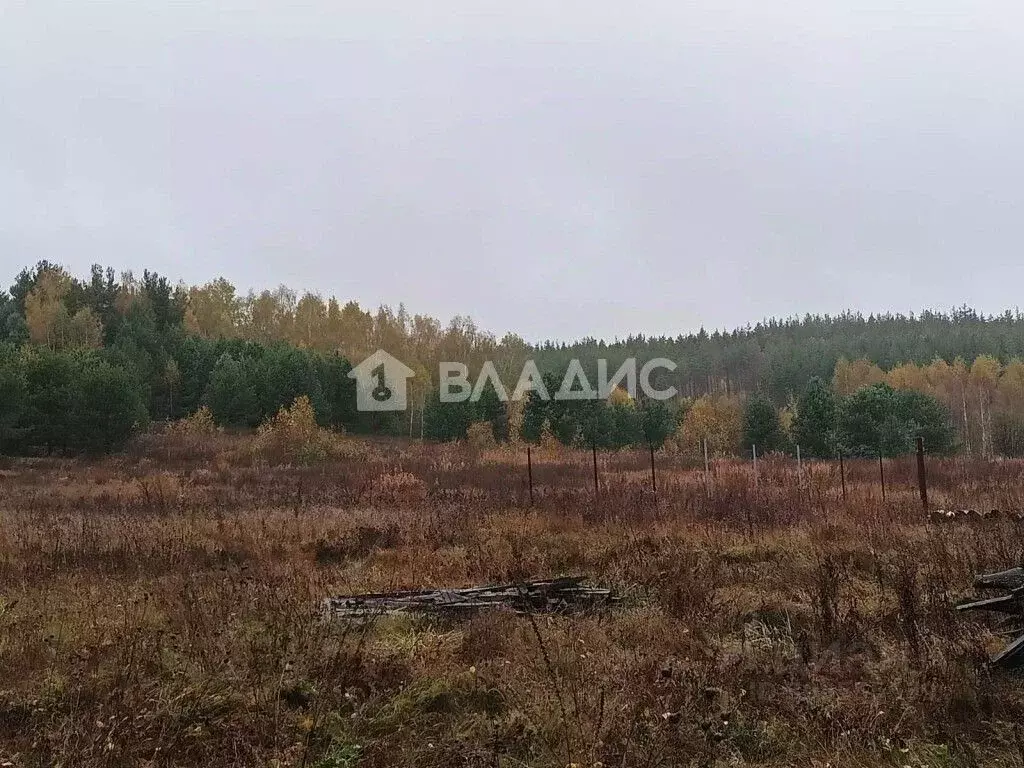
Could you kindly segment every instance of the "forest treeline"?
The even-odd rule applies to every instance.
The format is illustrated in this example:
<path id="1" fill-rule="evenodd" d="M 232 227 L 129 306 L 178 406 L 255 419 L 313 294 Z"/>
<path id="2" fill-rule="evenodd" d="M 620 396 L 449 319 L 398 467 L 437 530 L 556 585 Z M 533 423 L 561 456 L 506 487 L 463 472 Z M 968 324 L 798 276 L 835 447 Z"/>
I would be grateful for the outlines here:
<path id="1" fill-rule="evenodd" d="M 488 423 L 494 439 L 550 439 L 615 447 L 646 442 L 665 442 L 690 452 L 703 440 L 719 453 L 747 452 L 752 441 L 766 449 L 791 449 L 798 441 L 810 452 L 897 452 L 912 432 L 929 432 L 934 450 L 960 449 L 981 455 L 1024 453 L 1024 317 L 1019 312 L 990 317 L 965 308 L 946 313 L 870 316 L 851 313 L 768 321 L 730 332 L 707 331 L 675 336 L 531 344 L 511 333 L 499 339 L 462 316 L 443 324 L 434 318 L 383 306 L 371 311 L 357 304 L 281 288 L 242 295 L 224 278 L 191 287 L 146 270 L 139 276 L 94 266 L 86 277 L 75 277 L 57 264 L 42 262 L 19 273 L 8 291 L 0 293 L 0 451 L 108 450 L 149 422 L 179 419 L 206 405 L 222 426 L 254 427 L 300 395 L 308 395 L 322 425 L 346 430 L 450 439 L 466 437 L 474 424 Z M 509 406 L 487 393 L 478 404 L 440 404 L 435 393 L 438 362 L 461 361 L 475 371 L 489 359 L 505 381 L 514 382 L 527 358 L 556 379 L 574 358 L 589 372 L 604 358 L 612 371 L 631 356 L 641 361 L 664 356 L 679 366 L 659 382 L 676 386 L 681 396 L 666 404 L 636 403 L 621 397 L 597 404 L 544 403 L 535 398 Z M 414 368 L 409 410 L 401 414 L 361 414 L 355 410 L 351 366 L 380 347 Z M 831 397 L 815 424 L 808 424 L 809 395 Z"/>

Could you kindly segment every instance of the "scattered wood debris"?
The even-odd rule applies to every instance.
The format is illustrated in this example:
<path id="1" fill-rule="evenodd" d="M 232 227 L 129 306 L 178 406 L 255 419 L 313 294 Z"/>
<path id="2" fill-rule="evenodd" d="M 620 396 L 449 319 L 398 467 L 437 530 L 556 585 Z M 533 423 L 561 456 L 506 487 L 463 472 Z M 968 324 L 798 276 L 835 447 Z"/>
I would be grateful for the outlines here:
<path id="1" fill-rule="evenodd" d="M 556 579 L 458 589 L 448 589 L 353 595 L 329 598 L 324 602 L 328 615 L 344 619 L 356 619 L 407 613 L 458 615 L 472 614 L 487 609 L 511 610 L 520 613 L 564 613 L 584 611 L 604 607 L 619 600 L 610 589 L 587 586 L 584 577 L 564 577 Z"/>
<path id="2" fill-rule="evenodd" d="M 991 659 L 992 665 L 1005 668 L 1018 668 L 1024 665 L 1024 568 L 1017 567 L 1004 571 L 980 575 L 975 578 L 974 587 L 979 590 L 1000 590 L 1005 594 L 966 601 L 957 606 L 957 611 L 982 610 L 996 612 L 1007 615 L 1014 621 L 1019 636 Z"/>

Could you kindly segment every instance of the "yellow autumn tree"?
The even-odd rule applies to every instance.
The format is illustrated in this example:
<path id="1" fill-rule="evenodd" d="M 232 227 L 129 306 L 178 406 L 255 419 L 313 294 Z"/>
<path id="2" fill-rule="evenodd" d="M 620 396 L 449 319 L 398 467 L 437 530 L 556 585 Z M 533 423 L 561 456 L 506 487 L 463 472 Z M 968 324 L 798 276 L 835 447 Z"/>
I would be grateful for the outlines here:
<path id="1" fill-rule="evenodd" d="M 103 327 L 101 321 L 90 307 L 82 307 L 67 322 L 67 331 L 64 335 L 67 348 L 97 349 L 103 345 Z"/>
<path id="2" fill-rule="evenodd" d="M 962 358 L 957 357 L 950 368 L 950 386 L 951 390 L 950 397 L 952 401 L 951 413 L 956 414 L 953 421 L 959 423 L 959 431 L 965 447 L 968 453 L 973 452 L 972 445 L 973 445 L 969 417 L 968 394 L 970 375 L 970 369 Z"/>
<path id="3" fill-rule="evenodd" d="M 709 452 L 716 455 L 734 454 L 738 449 L 742 438 L 743 424 L 743 406 L 741 400 L 734 396 L 702 396 L 696 400 L 687 412 L 674 438 L 677 448 L 684 454 L 695 456 L 701 454 L 701 442 L 706 440 Z"/>
<path id="4" fill-rule="evenodd" d="M 625 387 L 618 385 L 610 393 L 607 401 L 609 405 L 628 405 L 633 404 L 633 399 Z"/>
<path id="5" fill-rule="evenodd" d="M 97 348 L 102 345 L 103 328 L 99 319 L 89 307 L 82 307 L 71 316 L 64 302 L 72 287 L 72 278 L 60 268 L 51 268 L 41 272 L 25 299 L 25 314 L 30 340 L 34 343 L 56 349 Z"/>
<path id="6" fill-rule="evenodd" d="M 990 355 L 982 355 L 976 358 L 970 369 L 970 381 L 977 405 L 976 421 L 980 435 L 980 451 L 982 456 L 992 455 L 992 409 L 1002 369 L 1001 363 L 994 357 Z"/>
<path id="7" fill-rule="evenodd" d="M 863 387 L 885 381 L 885 375 L 879 366 L 866 359 L 861 359 L 849 361 L 841 357 L 835 366 L 833 378 L 833 389 L 839 396 L 846 396 L 852 394 Z"/>
<path id="8" fill-rule="evenodd" d="M 423 435 L 425 408 L 433 388 L 431 377 L 425 365 L 417 360 L 407 358 L 404 362 L 414 371 L 414 375 L 407 382 L 408 422 L 408 433 L 410 437 L 417 435 Z"/>
<path id="9" fill-rule="evenodd" d="M 1024 411 L 1024 361 L 1015 358 L 1006 365 L 997 385 L 997 396 L 1000 407 L 1004 409 Z"/>
<path id="10" fill-rule="evenodd" d="M 287 310 L 273 293 L 269 291 L 264 291 L 257 295 L 250 294 L 245 300 L 244 315 L 245 319 L 244 330 L 244 335 L 246 339 L 266 344 L 284 338 L 283 329 L 289 323 L 283 322 L 283 316 Z"/>
<path id="11" fill-rule="evenodd" d="M 1019 456 L 1024 454 L 1024 361 L 1014 358 L 1007 363 L 998 381 L 992 421 L 992 438 L 994 452 L 1010 456 Z"/>
<path id="12" fill-rule="evenodd" d="M 194 332 L 208 338 L 232 338 L 237 337 L 242 316 L 242 303 L 236 295 L 235 287 L 224 278 L 219 278 L 204 285 L 191 288 L 189 292 L 186 324 Z"/>
<path id="13" fill-rule="evenodd" d="M 293 342 L 299 347 L 324 349 L 328 339 L 327 332 L 327 308 L 321 297 L 311 293 L 305 293 L 296 306 L 293 330 Z"/>
<path id="14" fill-rule="evenodd" d="M 25 297 L 25 314 L 30 340 L 35 344 L 53 346 L 62 317 L 66 320 L 66 310 L 63 305 L 63 300 L 71 288 L 71 278 L 61 269 L 48 269 L 40 273 L 32 290 Z"/>
<path id="15" fill-rule="evenodd" d="M 944 359 L 937 358 L 923 369 L 931 392 L 948 406 L 952 405 L 952 398 L 955 388 L 955 377 L 953 369 Z"/>
<path id="16" fill-rule="evenodd" d="M 927 369 L 914 363 L 903 363 L 896 366 L 886 373 L 884 380 L 895 389 L 902 390 L 912 390 L 932 394 L 933 390 L 929 381 Z"/>

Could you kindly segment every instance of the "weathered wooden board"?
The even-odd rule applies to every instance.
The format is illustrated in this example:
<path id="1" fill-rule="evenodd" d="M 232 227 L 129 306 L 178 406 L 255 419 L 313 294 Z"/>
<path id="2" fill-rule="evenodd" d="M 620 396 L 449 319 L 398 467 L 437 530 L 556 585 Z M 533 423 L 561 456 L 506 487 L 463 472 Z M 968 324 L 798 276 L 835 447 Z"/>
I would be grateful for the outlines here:
<path id="1" fill-rule="evenodd" d="M 584 577 L 565 577 L 556 579 L 466 588 L 362 594 L 328 598 L 325 602 L 325 609 L 336 618 L 353 619 L 408 613 L 460 615 L 490 609 L 503 609 L 523 613 L 567 613 L 600 607 L 619 600 L 611 590 L 586 586 Z"/>
<path id="2" fill-rule="evenodd" d="M 956 606 L 957 611 L 968 611 L 977 610 L 998 612 L 1020 620 L 1020 635 L 991 659 L 992 666 L 1010 669 L 1024 666 L 1024 568 L 1018 567 L 1013 569 L 975 576 L 974 587 L 980 590 L 1000 590 L 1005 594 L 966 601 Z"/>

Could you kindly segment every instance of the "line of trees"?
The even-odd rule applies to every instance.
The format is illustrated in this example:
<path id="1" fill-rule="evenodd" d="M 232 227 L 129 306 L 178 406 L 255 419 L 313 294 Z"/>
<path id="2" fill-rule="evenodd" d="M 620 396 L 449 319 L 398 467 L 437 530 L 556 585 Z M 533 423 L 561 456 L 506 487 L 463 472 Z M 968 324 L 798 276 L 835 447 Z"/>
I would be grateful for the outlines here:
<path id="1" fill-rule="evenodd" d="M 0 344 L 0 453 L 108 451 L 118 447 L 153 419 L 174 419 L 187 416 L 206 405 L 221 426 L 244 428 L 257 426 L 302 395 L 310 398 L 321 426 L 357 431 L 398 432 L 399 417 L 391 414 L 365 414 L 355 411 L 355 391 L 348 361 L 339 355 L 327 355 L 280 344 L 267 345 L 236 341 L 215 341 L 185 336 L 162 350 L 166 356 L 161 367 L 148 366 L 149 358 L 141 350 L 139 359 L 126 358 L 122 348 L 54 350 L 39 346 Z"/>
<path id="2" fill-rule="evenodd" d="M 57 265 L 45 262 L 19 273 L 9 291 L 0 293 L 0 451 L 109 450 L 151 420 L 179 419 L 206 404 L 222 426 L 254 427 L 300 394 L 308 395 L 322 425 L 358 432 L 421 435 L 438 440 L 465 438 L 474 424 L 488 424 L 494 440 L 551 438 L 567 444 L 595 444 L 608 448 L 662 442 L 689 451 L 703 438 L 716 453 L 745 452 L 753 442 L 765 450 L 788 450 L 798 442 L 808 454 L 898 452 L 909 433 L 928 429 L 933 450 L 959 448 L 983 455 L 1024 453 L 1024 362 L 1024 318 L 1018 313 L 986 318 L 964 308 L 948 314 L 863 316 L 852 314 L 767 322 L 729 333 L 702 331 L 685 336 L 531 345 L 512 333 L 499 340 L 461 316 L 444 325 L 432 318 L 382 307 L 371 313 L 354 303 L 283 289 L 240 296 L 226 279 L 190 287 L 145 270 L 140 277 L 94 266 L 86 279 L 76 278 Z M 637 403 L 617 392 L 606 402 L 529 400 L 505 405 L 490 391 L 478 403 L 442 404 L 437 399 L 437 362 L 459 360 L 476 372 L 489 359 L 504 380 L 514 381 L 525 359 L 536 359 L 542 371 L 559 376 L 575 358 L 590 372 L 602 357 L 613 371 L 631 355 L 640 361 L 665 356 L 680 364 L 658 386 L 675 385 L 682 395 L 670 403 Z M 367 415 L 356 412 L 349 363 L 381 347 L 415 369 L 408 413 Z M 813 423 L 808 415 L 817 405 L 834 416 Z M 92 399 L 99 390 L 117 394 L 102 403 Z M 115 403 L 124 420 L 108 417 Z"/>
<path id="3" fill-rule="evenodd" d="M 0 341 L 27 341 L 54 346 L 110 344 L 133 304 L 144 298 L 151 305 L 158 327 L 179 326 L 187 333 L 209 339 L 239 339 L 267 344 L 281 342 L 323 352 L 342 350 L 350 360 L 359 360 L 380 347 L 430 375 L 441 360 L 458 360 L 477 368 L 485 360 L 495 361 L 501 373 L 519 369 L 526 358 L 536 359 L 542 370 L 564 370 L 571 359 L 579 359 L 588 370 L 601 358 L 616 368 L 629 357 L 646 360 L 664 356 L 680 363 L 671 380 L 685 397 L 762 392 L 780 406 L 800 394 L 813 376 L 829 380 L 841 360 L 865 360 L 887 372 L 907 363 L 926 367 L 937 359 L 952 365 L 958 360 L 970 363 L 988 354 L 1003 364 L 1024 356 L 1024 315 L 1016 311 L 988 317 L 965 307 L 946 313 L 925 311 L 918 315 L 808 315 L 799 319 L 771 320 L 729 332 L 716 331 L 657 337 L 633 336 L 609 342 L 588 338 L 573 343 L 549 342 L 533 345 L 510 333 L 500 339 L 478 328 L 469 317 L 456 317 L 446 325 L 434 318 L 384 306 L 368 311 L 355 302 L 308 293 L 300 295 L 282 286 L 274 290 L 242 295 L 223 277 L 200 286 L 174 285 L 148 270 L 140 277 L 94 266 L 88 277 L 79 281 L 55 264 L 44 262 L 19 273 L 8 295 L 0 293 Z"/>
<path id="4" fill-rule="evenodd" d="M 20 274 L 9 291 L 0 295 L 0 453 L 107 451 L 118 447 L 150 421 L 179 419 L 207 405 L 222 427 L 254 427 L 303 394 L 311 398 L 321 425 L 357 431 L 398 432 L 402 419 L 393 414 L 361 414 L 355 410 L 355 392 L 348 359 L 339 354 L 273 340 L 263 342 L 231 337 L 212 338 L 189 331 L 189 316 L 194 310 L 188 290 L 148 271 L 138 280 L 94 267 L 88 281 L 75 280 L 61 268 L 44 262 Z"/>
<path id="5" fill-rule="evenodd" d="M 677 434 L 668 440 L 683 452 L 697 457 L 705 441 L 710 452 L 716 455 L 749 455 L 755 445 L 760 455 L 775 452 L 793 453 L 799 445 L 803 457 L 834 458 L 840 454 L 851 457 L 897 456 L 913 451 L 917 437 L 923 437 L 930 454 L 949 454 L 959 448 L 948 411 L 941 402 L 929 394 L 909 389 L 895 389 L 884 381 L 864 386 L 845 396 L 838 394 L 830 382 L 814 377 L 801 395 L 785 408 L 778 408 L 765 394 L 755 393 L 749 396 L 707 396 L 682 402 Z"/>
<path id="6" fill-rule="evenodd" d="M 473 425 L 487 425 L 494 442 L 523 441 L 536 444 L 552 441 L 568 446 L 618 449 L 633 446 L 662 447 L 678 428 L 679 402 L 646 401 L 638 403 L 622 388 L 615 389 L 607 400 L 566 400 L 544 399 L 535 391 L 529 392 L 523 401 L 502 401 L 488 384 L 477 402 L 445 403 L 433 399 L 426 409 L 425 434 L 429 439 L 444 440 L 464 439 L 471 434 Z M 563 377 L 547 371 L 542 376 L 548 392 L 556 392 Z"/>

